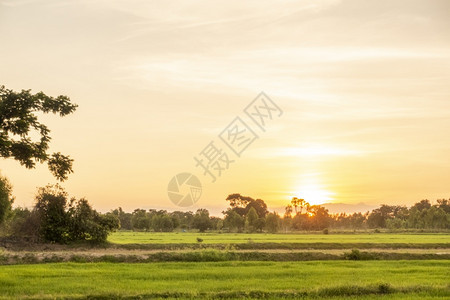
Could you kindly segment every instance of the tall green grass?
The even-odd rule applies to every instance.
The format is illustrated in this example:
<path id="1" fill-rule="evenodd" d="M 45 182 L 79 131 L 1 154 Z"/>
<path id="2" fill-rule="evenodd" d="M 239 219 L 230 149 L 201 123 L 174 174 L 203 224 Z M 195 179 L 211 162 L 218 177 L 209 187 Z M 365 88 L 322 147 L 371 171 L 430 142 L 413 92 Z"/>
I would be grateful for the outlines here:
<path id="1" fill-rule="evenodd" d="M 0 295 L 4 298 L 22 298 L 27 297 L 42 298 L 101 297 L 106 298 L 132 297 L 153 298 L 157 297 L 186 298 L 221 298 L 242 298 L 247 297 L 256 298 L 339 297 L 343 298 L 382 295 L 394 295 L 398 297 L 450 297 L 449 283 L 450 273 L 450 260 L 440 261 L 319 261 L 301 262 L 240 262 L 236 261 L 220 262 L 198 262 L 194 263 L 182 262 L 129 264 L 125 263 L 65 263 L 34 265 L 0 266 Z"/>
<path id="2" fill-rule="evenodd" d="M 196 244 L 198 236 L 203 240 L 202 244 L 225 244 L 248 243 L 306 243 L 310 244 L 317 243 L 382 243 L 386 244 L 413 243 L 425 244 L 429 243 L 440 244 L 450 244 L 450 234 L 440 233 L 413 234 L 405 233 L 398 233 L 394 234 L 386 233 L 374 233 L 370 234 L 366 233 L 356 234 L 330 234 L 326 235 L 322 234 L 265 234 L 203 233 L 182 232 L 164 233 L 140 232 L 123 232 L 119 231 L 111 234 L 108 239 L 109 242 L 119 244 L 181 244 L 185 243 Z"/>

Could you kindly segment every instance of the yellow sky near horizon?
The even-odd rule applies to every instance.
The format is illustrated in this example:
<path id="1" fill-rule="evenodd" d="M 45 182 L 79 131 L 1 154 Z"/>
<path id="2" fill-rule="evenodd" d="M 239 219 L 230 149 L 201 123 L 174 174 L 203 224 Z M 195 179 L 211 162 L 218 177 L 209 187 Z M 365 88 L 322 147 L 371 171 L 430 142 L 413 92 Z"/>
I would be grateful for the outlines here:
<path id="1" fill-rule="evenodd" d="M 296 196 L 315 204 L 328 202 L 377 205 L 382 203 L 410 205 L 422 199 L 450 198 L 450 1 L 389 0 L 377 1 L 337 0 L 272 2 L 268 1 L 149 1 L 0 0 L 0 83 L 13 90 L 30 89 L 52 95 L 67 94 L 80 107 L 74 114 L 65 118 L 43 116 L 52 131 L 52 150 L 73 156 L 75 172 L 64 185 L 72 196 L 88 198 L 95 208 L 104 211 L 120 206 L 129 211 L 136 208 L 180 209 L 167 197 L 167 183 L 179 172 L 190 172 L 198 176 L 203 186 L 202 198 L 188 210 L 204 207 L 218 215 L 226 206 L 225 199 L 228 194 L 239 193 L 266 200 L 270 208 L 281 211 L 291 197 Z M 283 115 L 268 124 L 266 132 L 257 131 L 259 137 L 213 184 L 197 167 L 193 158 L 212 140 L 219 141 L 218 135 L 237 116 L 244 117 L 243 110 L 263 90 L 283 111 Z M 56 182 L 44 165 L 28 171 L 12 160 L 0 160 L 0 171 L 13 182 L 17 205 L 31 206 L 36 187 Z"/>

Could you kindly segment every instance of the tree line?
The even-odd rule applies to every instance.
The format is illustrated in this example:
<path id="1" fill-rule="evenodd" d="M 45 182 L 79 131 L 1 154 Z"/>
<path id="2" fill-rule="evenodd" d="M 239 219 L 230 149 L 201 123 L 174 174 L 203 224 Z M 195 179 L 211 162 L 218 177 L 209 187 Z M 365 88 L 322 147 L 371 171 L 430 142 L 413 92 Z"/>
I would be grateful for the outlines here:
<path id="1" fill-rule="evenodd" d="M 98 243 L 105 242 L 109 233 L 119 229 L 126 230 L 156 232 L 189 231 L 196 230 L 203 233 L 208 230 L 224 232 L 268 232 L 323 231 L 327 233 L 329 229 L 369 229 L 386 228 L 391 230 L 400 229 L 450 229 L 450 200 L 440 199 L 434 205 L 428 200 L 423 200 L 410 207 L 394 205 L 383 205 L 369 212 L 348 214 L 330 214 L 326 208 L 320 205 L 311 205 L 303 199 L 294 197 L 285 208 L 284 215 L 269 211 L 265 201 L 238 194 L 230 194 L 226 199 L 228 206 L 222 218 L 211 216 L 208 210 L 203 208 L 196 211 L 177 211 L 136 209 L 132 212 L 126 212 L 120 207 L 107 213 L 101 213 L 94 210 L 86 199 L 70 198 L 65 190 L 58 185 L 50 185 L 39 189 L 32 209 L 18 207 L 13 209 L 12 204 L 14 200 L 11 194 L 11 186 L 4 177 L 0 177 L 0 228 L 4 235 L 26 238 L 33 241 L 64 243 L 87 241 Z"/>
<path id="2" fill-rule="evenodd" d="M 191 230 L 196 229 L 200 231 L 212 230 L 232 232 L 266 232 L 315 231 L 329 229 L 349 229 L 354 230 L 384 228 L 392 230 L 397 229 L 450 229 L 450 199 L 439 199 L 433 206 L 429 200 L 423 200 L 410 207 L 394 205 L 383 205 L 371 211 L 349 214 L 344 213 L 336 214 L 330 214 L 326 208 L 320 205 L 311 205 L 303 199 L 294 197 L 286 207 L 284 215 L 273 212 L 269 212 L 266 203 L 262 200 L 236 194 L 230 194 L 226 199 L 229 206 L 223 213 L 223 218 L 209 216 L 208 210 L 202 209 L 192 212 L 157 210 L 152 209 L 148 210 L 138 209 L 130 213 L 124 212 L 121 208 L 115 209 L 111 213 L 118 217 L 122 229 L 140 231 L 169 232 L 175 230 Z"/>
<path id="3" fill-rule="evenodd" d="M 209 230 L 232 232 L 279 232 L 300 231 L 304 230 L 313 231 L 328 229 L 384 229 L 450 229 L 450 200 L 443 199 L 437 200 L 433 206 L 429 200 L 423 200 L 410 207 L 393 205 L 383 205 L 369 212 L 348 214 L 344 213 L 336 214 L 330 214 L 326 208 L 320 205 L 311 205 L 303 199 L 295 198 L 286 206 L 284 216 L 274 212 L 269 212 L 266 203 L 262 200 L 236 194 L 231 194 L 226 199 L 229 206 L 223 213 L 223 218 L 210 216 L 207 209 L 199 209 L 195 212 L 156 210 L 137 209 L 132 212 L 124 212 L 120 207 L 110 212 L 119 219 L 121 229 L 139 231 L 170 232 L 176 230 L 198 230 L 202 232 Z"/>

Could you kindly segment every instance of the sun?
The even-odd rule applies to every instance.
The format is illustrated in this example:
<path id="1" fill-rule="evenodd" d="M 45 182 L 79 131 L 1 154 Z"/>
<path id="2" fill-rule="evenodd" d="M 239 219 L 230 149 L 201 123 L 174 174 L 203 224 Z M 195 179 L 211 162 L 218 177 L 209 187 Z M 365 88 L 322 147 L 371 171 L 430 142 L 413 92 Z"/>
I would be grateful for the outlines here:
<path id="1" fill-rule="evenodd" d="M 321 186 L 317 184 L 305 184 L 307 185 L 302 185 L 297 188 L 292 197 L 302 198 L 311 205 L 318 205 L 330 202 L 333 200 L 334 193 L 327 190 Z"/>

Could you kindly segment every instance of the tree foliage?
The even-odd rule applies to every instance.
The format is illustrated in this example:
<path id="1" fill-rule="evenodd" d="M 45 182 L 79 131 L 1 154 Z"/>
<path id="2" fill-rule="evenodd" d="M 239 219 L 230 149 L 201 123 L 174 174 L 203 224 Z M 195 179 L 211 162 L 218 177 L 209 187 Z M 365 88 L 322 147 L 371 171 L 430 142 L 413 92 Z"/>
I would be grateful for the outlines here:
<path id="1" fill-rule="evenodd" d="M 370 212 L 364 214 L 356 213 L 349 215 L 343 214 L 335 215 L 332 223 L 335 227 L 356 229 L 367 228 L 386 228 L 391 230 L 406 229 L 450 229 L 450 200 L 443 199 L 439 199 L 433 206 L 429 200 L 421 200 L 408 209 L 406 206 L 390 205 L 384 204 Z"/>
<path id="2" fill-rule="evenodd" d="M 229 203 L 230 207 L 223 214 L 227 214 L 231 211 L 235 212 L 242 217 L 246 216 L 251 208 L 255 209 L 257 214 L 258 214 L 259 218 L 264 218 L 268 212 L 266 203 L 260 199 L 253 199 L 253 198 L 236 193 L 237 194 L 230 194 L 226 199 Z"/>
<path id="3" fill-rule="evenodd" d="M 263 211 L 267 206 L 263 200 L 258 200 L 238 194 L 230 194 L 227 199 L 230 206 L 224 213 L 223 219 L 211 216 L 206 209 L 199 209 L 196 213 L 179 211 L 169 212 L 162 210 L 144 210 L 138 209 L 131 213 L 124 212 L 119 208 L 111 213 L 119 217 L 124 224 L 129 220 L 133 220 L 133 226 L 127 229 L 152 231 L 167 231 L 197 229 L 201 231 L 211 229 L 235 232 L 241 232 L 245 230 L 249 232 L 265 231 L 274 233 L 280 230 L 286 232 L 308 230 L 327 232 L 332 228 L 351 229 L 386 228 L 391 230 L 404 229 L 450 229 L 450 200 L 440 199 L 433 205 L 427 200 L 421 201 L 409 208 L 405 206 L 391 205 L 383 205 L 369 212 L 348 214 L 344 213 L 331 215 L 323 205 L 311 205 L 303 199 L 296 198 L 289 202 L 282 219 L 276 212 L 265 214 L 265 217 L 261 217 L 254 205 L 258 206 Z M 297 204 L 297 214 L 293 208 Z"/>
<path id="4" fill-rule="evenodd" d="M 195 214 L 193 220 L 193 226 L 201 232 L 204 232 L 211 227 L 212 223 L 210 219 L 209 213 L 208 210 L 204 209 L 198 209 Z"/>
<path id="5" fill-rule="evenodd" d="M 279 216 L 276 212 L 274 212 L 266 215 L 265 226 L 266 230 L 271 233 L 275 233 L 279 230 L 280 226 L 280 222 L 281 220 Z"/>
<path id="6" fill-rule="evenodd" d="M 140 231 L 147 231 L 150 229 L 151 223 L 152 220 L 147 216 L 146 210 L 142 209 L 135 209 L 132 214 L 131 219 L 131 224 L 132 228 L 137 230 Z"/>
<path id="7" fill-rule="evenodd" d="M 73 198 L 68 202 L 68 195 L 63 188 L 58 185 L 49 185 L 43 188 L 40 188 L 36 197 L 36 204 L 33 212 L 38 216 L 39 234 L 43 240 L 49 242 L 64 243 L 80 241 L 90 241 L 98 243 L 106 241 L 108 233 L 119 228 L 119 219 L 112 214 L 103 215 L 94 210 L 86 199 L 77 200 Z"/>
<path id="8" fill-rule="evenodd" d="M 255 208 L 251 207 L 248 212 L 246 216 L 246 229 L 251 232 L 255 232 L 257 229 L 257 222 L 259 218 Z"/>
<path id="9" fill-rule="evenodd" d="M 244 226 L 245 220 L 244 222 L 244 217 L 240 216 L 237 212 L 233 210 L 230 210 L 225 213 L 226 215 L 224 221 L 224 226 L 227 228 L 231 231 L 236 231 L 241 232 Z"/>
<path id="10" fill-rule="evenodd" d="M 37 197 L 37 203 L 33 212 L 26 209 L 16 208 L 11 211 L 5 227 L 10 228 L 12 233 L 17 236 L 28 237 L 39 234 L 44 240 L 65 243 L 75 241 L 105 241 L 108 233 L 116 229 L 121 225 L 123 229 L 139 231 L 169 232 L 176 230 L 190 230 L 195 229 L 201 232 L 208 230 L 216 230 L 232 232 L 260 232 L 264 230 L 270 233 L 307 230 L 320 231 L 327 233 L 331 229 L 353 229 L 386 228 L 391 230 L 408 229 L 426 229 L 433 230 L 450 229 L 450 200 L 441 199 L 432 205 L 428 200 L 422 201 L 412 207 L 383 205 L 371 212 L 347 214 L 330 214 L 326 208 L 320 205 L 310 205 L 305 201 L 303 210 L 298 209 L 296 214 L 292 216 L 293 209 L 281 218 L 276 212 L 268 213 L 264 218 L 260 217 L 254 207 L 250 207 L 247 213 L 241 216 L 233 208 L 224 212 L 224 218 L 211 217 L 208 210 L 202 209 L 192 212 L 136 209 L 132 213 L 126 212 L 119 208 L 104 215 L 94 211 L 86 199 L 73 199 L 69 201 L 66 192 L 57 186 L 50 186 L 41 189 Z M 253 201 L 248 201 L 245 205 L 244 209 Z M 291 201 L 288 206 L 293 208 Z"/>
<path id="11" fill-rule="evenodd" d="M 72 165 L 73 161 L 70 157 L 57 152 L 52 154 L 48 153 L 49 145 L 51 139 L 50 135 L 50 129 L 45 125 L 39 122 L 38 117 L 38 113 L 51 113 L 63 116 L 73 113 L 76 109 L 78 105 L 72 103 L 68 97 L 62 95 L 55 97 L 48 96 L 42 92 L 32 94 L 30 90 L 24 90 L 17 92 L 7 89 L 3 86 L 0 86 L 0 156 L 4 158 L 12 158 L 16 160 L 27 168 L 34 168 L 37 162 L 41 163 L 46 162 L 51 172 L 57 179 L 62 181 L 66 179 L 69 174 L 73 172 Z M 31 138 L 36 135 L 40 136 L 36 141 Z"/>
<path id="12" fill-rule="evenodd" d="M 50 186 L 51 185 L 39 189 L 36 198 L 35 212 L 38 214 L 40 222 L 39 231 L 42 238 L 46 241 L 61 243 L 66 243 L 70 240 L 69 233 L 69 216 L 66 211 L 68 207 L 67 198 L 67 194 L 60 185 Z"/>
<path id="13" fill-rule="evenodd" d="M 12 187 L 7 178 L 0 176 L 0 224 L 2 224 L 10 211 L 11 211 L 12 204 L 14 200 L 12 196 Z"/>

